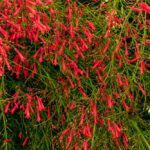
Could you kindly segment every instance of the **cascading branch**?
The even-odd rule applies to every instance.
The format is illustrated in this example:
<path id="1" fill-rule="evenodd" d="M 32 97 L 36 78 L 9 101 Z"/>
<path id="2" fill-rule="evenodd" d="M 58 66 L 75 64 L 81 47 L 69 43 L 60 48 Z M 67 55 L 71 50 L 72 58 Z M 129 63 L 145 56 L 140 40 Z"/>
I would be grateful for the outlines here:
<path id="1" fill-rule="evenodd" d="M 138 3 L 134 6 L 127 6 L 127 10 L 135 16 L 134 24 L 130 23 L 125 16 L 120 15 L 117 9 L 109 9 L 109 4 L 105 2 L 100 3 L 100 11 L 94 11 L 94 7 L 88 8 L 88 6 L 82 4 L 77 1 L 65 0 L 67 1 L 43 0 L 4 0 L 0 2 L 0 78 L 4 80 L 6 85 L 10 83 L 9 79 L 15 80 L 15 89 L 6 89 L 7 92 L 1 91 L 0 95 L 5 98 L 2 110 L 8 120 L 12 117 L 19 119 L 18 115 L 23 116 L 29 123 L 26 132 L 22 131 L 12 134 L 17 134 L 22 146 L 30 149 L 32 144 L 32 134 L 29 136 L 30 121 L 36 120 L 35 124 L 48 122 L 52 132 L 51 140 L 52 144 L 48 146 L 55 149 L 59 148 L 68 150 L 69 149 L 75 150 L 84 148 L 83 150 L 104 148 L 109 149 L 116 147 L 120 150 L 123 149 L 130 149 L 129 128 L 126 122 L 127 115 L 139 109 L 136 105 L 141 101 L 149 96 L 149 87 L 145 83 L 144 79 L 150 74 L 150 62 L 144 57 L 149 53 L 148 49 L 150 44 L 150 20 L 142 17 L 150 14 L 150 6 L 143 2 Z M 14 142 L 11 137 L 4 135 L 2 144 L 10 144 Z M 101 18 L 103 23 L 99 22 Z M 99 143 L 100 139 L 104 141 Z M 94 0 L 93 2 L 99 2 Z"/>

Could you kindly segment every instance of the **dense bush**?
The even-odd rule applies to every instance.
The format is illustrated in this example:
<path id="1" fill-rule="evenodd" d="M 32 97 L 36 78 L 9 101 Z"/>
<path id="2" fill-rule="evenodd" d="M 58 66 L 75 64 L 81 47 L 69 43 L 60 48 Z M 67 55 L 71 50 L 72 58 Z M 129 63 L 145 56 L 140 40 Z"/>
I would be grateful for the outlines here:
<path id="1" fill-rule="evenodd" d="M 120 149 L 140 150 L 150 149 L 149 141 L 150 137 L 150 79 L 150 1 L 126 0 L 95 0 L 91 1 L 55 0 L 1 0 L 0 3 L 0 103 L 0 141 L 1 149 L 19 150 L 22 149 L 39 149 L 46 150 L 50 149 L 78 150 L 82 149 L 87 150 Z"/>

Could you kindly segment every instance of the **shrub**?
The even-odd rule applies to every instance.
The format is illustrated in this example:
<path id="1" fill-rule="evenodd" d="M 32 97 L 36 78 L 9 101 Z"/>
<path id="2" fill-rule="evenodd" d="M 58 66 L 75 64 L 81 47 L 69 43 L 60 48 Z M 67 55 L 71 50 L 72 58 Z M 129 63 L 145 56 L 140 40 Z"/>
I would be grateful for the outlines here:
<path id="1" fill-rule="evenodd" d="M 150 149 L 149 142 L 150 135 L 148 131 L 150 127 L 149 120 L 149 112 L 150 84 L 149 80 L 150 70 L 150 54 L 149 50 L 150 42 L 150 3 L 126 0 L 122 1 L 117 0 L 115 1 L 76 1 L 68 0 L 64 1 L 42 0 L 4 0 L 0 2 L 0 76 L 1 82 L 0 91 L 1 101 L 0 99 L 1 117 L 0 123 L 1 149 L 60 149 L 73 150 L 82 149 L 86 150 L 90 149 L 94 150 L 99 149 Z"/>

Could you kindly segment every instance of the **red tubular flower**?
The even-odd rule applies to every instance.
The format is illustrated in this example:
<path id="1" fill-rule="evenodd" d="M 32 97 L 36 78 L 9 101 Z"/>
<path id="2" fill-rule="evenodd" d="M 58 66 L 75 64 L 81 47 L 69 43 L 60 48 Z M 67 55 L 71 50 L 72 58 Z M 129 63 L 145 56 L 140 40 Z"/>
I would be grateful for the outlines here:
<path id="1" fill-rule="evenodd" d="M 106 32 L 104 36 L 104 39 L 107 39 L 110 35 L 110 28 L 107 28 Z"/>
<path id="2" fill-rule="evenodd" d="M 128 97 L 133 101 L 134 101 L 134 97 L 133 96 L 129 91 L 128 93 Z"/>
<path id="3" fill-rule="evenodd" d="M 32 31 L 28 30 L 27 32 L 28 38 L 32 41 L 34 41 L 34 37 L 32 33 Z M 13 42 L 14 38 L 14 37 L 12 37 L 11 39 Z M 14 36 L 15 36 L 15 35 L 14 34 Z"/>
<path id="4" fill-rule="evenodd" d="M 129 149 L 128 138 L 125 132 L 123 134 L 123 142 L 125 146 L 126 150 L 128 150 Z"/>
<path id="5" fill-rule="evenodd" d="M 84 74 L 84 71 L 80 70 L 82 69 L 79 69 L 77 65 L 74 61 L 70 60 L 70 64 L 67 66 L 71 66 L 69 67 L 74 70 L 74 74 L 77 78 L 79 74 L 82 75 Z"/>
<path id="6" fill-rule="evenodd" d="M 25 60 L 25 58 L 18 49 L 15 48 L 15 50 L 19 57 L 22 62 L 26 61 Z"/>
<path id="7" fill-rule="evenodd" d="M 88 47 L 84 40 L 79 36 L 79 41 L 81 45 L 81 50 L 84 51 L 88 49 Z"/>
<path id="8" fill-rule="evenodd" d="M 61 41 L 56 39 L 55 39 L 54 43 L 52 45 L 51 44 L 50 51 L 53 50 L 57 50 L 58 46 L 59 45 Z"/>
<path id="9" fill-rule="evenodd" d="M 10 139 L 5 139 L 4 138 L 3 143 L 8 143 L 13 141 Z"/>
<path id="10" fill-rule="evenodd" d="M 80 135 L 81 136 L 80 130 L 78 130 L 75 134 L 75 136 L 77 139 Z"/>
<path id="11" fill-rule="evenodd" d="M 25 49 L 27 47 L 24 45 L 22 45 L 18 43 L 16 43 L 16 46 L 20 47 L 21 49 Z"/>
<path id="12" fill-rule="evenodd" d="M 131 7 L 129 8 L 133 11 L 139 12 L 142 12 L 142 9 L 140 8 Z"/>
<path id="13" fill-rule="evenodd" d="M 118 59 L 119 63 L 119 67 L 123 66 L 122 65 L 122 60 L 121 56 L 117 53 L 114 54 L 117 59 Z"/>
<path id="14" fill-rule="evenodd" d="M 34 113 L 34 111 L 32 107 L 32 105 L 33 104 L 29 103 L 29 107 L 31 112 Z"/>
<path id="15" fill-rule="evenodd" d="M 99 65 L 101 62 L 100 60 L 96 60 L 94 63 L 94 66 L 93 64 L 92 69 L 96 69 Z"/>
<path id="16" fill-rule="evenodd" d="M 102 128 L 104 127 L 105 123 L 103 118 L 101 117 L 99 120 L 99 122 Z"/>
<path id="17" fill-rule="evenodd" d="M 104 47 L 102 51 L 104 55 L 106 53 L 111 42 L 112 41 L 108 40 Z"/>
<path id="18" fill-rule="evenodd" d="M 16 74 L 16 78 L 19 79 L 20 78 L 20 74 L 22 69 L 21 64 L 17 64 L 15 68 Z"/>
<path id="19" fill-rule="evenodd" d="M 98 115 L 97 108 L 97 104 L 91 100 L 91 102 L 90 103 L 92 104 L 90 104 L 92 113 L 94 118 L 94 124 L 97 124 Z"/>
<path id="20" fill-rule="evenodd" d="M 40 22 L 40 18 L 41 18 L 38 14 L 36 17 L 38 18 L 32 22 L 34 22 L 34 28 L 35 28 L 41 31 L 42 34 L 46 33 L 45 32 L 50 30 L 50 27 L 47 25 L 45 25 Z"/>
<path id="21" fill-rule="evenodd" d="M 139 4 L 142 10 L 149 14 L 150 14 L 150 6 L 149 6 L 145 3 L 144 2 L 140 2 Z"/>
<path id="22" fill-rule="evenodd" d="M 66 40 L 64 40 L 63 39 L 62 44 L 59 50 L 58 54 L 61 55 L 63 54 L 63 52 L 66 42 Z"/>
<path id="23" fill-rule="evenodd" d="M 114 101 L 112 100 L 111 96 L 107 96 L 107 104 L 108 108 L 112 108 L 113 104 L 114 106 Z"/>
<path id="24" fill-rule="evenodd" d="M 122 149 L 118 140 L 119 139 L 115 139 L 115 144 L 117 145 L 118 149 L 118 150 L 122 150 Z"/>
<path id="25" fill-rule="evenodd" d="M 40 0 L 36 0 L 36 4 L 38 5 L 42 5 L 44 3 Z"/>
<path id="26" fill-rule="evenodd" d="M 115 122 L 113 122 L 112 126 L 112 130 L 111 131 L 114 139 L 116 139 L 120 137 L 121 135 L 121 130 Z"/>
<path id="27" fill-rule="evenodd" d="M 123 99 L 122 101 L 121 101 L 124 108 L 127 112 L 131 109 L 130 108 Z"/>
<path id="28" fill-rule="evenodd" d="M 150 64 L 146 64 L 146 67 L 149 68 L 150 68 Z"/>
<path id="29" fill-rule="evenodd" d="M 87 66 L 86 68 L 86 75 L 85 73 L 87 79 L 88 77 L 89 79 L 89 71 Z"/>
<path id="30" fill-rule="evenodd" d="M 122 42 L 122 40 L 120 40 L 120 41 L 117 45 L 114 51 L 114 53 L 118 53 L 119 50 L 121 46 Z"/>
<path id="31" fill-rule="evenodd" d="M 116 92 L 113 92 L 113 95 L 117 98 L 118 98 L 122 95 Z"/>
<path id="32" fill-rule="evenodd" d="M 8 101 L 6 106 L 5 107 L 5 111 L 4 111 L 6 115 L 8 113 L 10 106 L 11 102 L 10 104 L 10 101 Z"/>
<path id="33" fill-rule="evenodd" d="M 69 7 L 68 10 L 68 14 L 67 18 L 69 22 L 72 20 L 72 13 L 73 11 L 71 7 Z"/>
<path id="34" fill-rule="evenodd" d="M 68 150 L 69 147 L 72 141 L 73 135 L 73 133 L 70 129 L 69 133 L 66 146 L 66 150 Z"/>
<path id="35" fill-rule="evenodd" d="M 107 121 L 108 127 L 108 131 L 111 131 L 112 130 L 111 123 L 110 119 L 108 117 Z"/>
<path id="36" fill-rule="evenodd" d="M 140 49 L 139 44 L 136 44 L 135 56 L 138 58 L 140 57 Z"/>
<path id="37" fill-rule="evenodd" d="M 124 75 L 123 84 L 124 89 L 128 87 L 129 85 L 128 79 L 127 79 L 126 75 Z"/>
<path id="38" fill-rule="evenodd" d="M 40 56 L 38 60 L 40 63 L 43 62 L 43 48 L 41 48 L 40 51 Z"/>
<path id="39" fill-rule="evenodd" d="M 138 60 L 138 57 L 133 58 L 132 60 L 126 59 L 127 63 L 129 64 L 134 62 Z"/>
<path id="40" fill-rule="evenodd" d="M 0 20 L 9 20 L 10 19 L 9 16 L 6 15 L 0 12 L 1 17 Z"/>
<path id="41" fill-rule="evenodd" d="M 66 106 L 71 110 L 72 110 L 76 108 L 76 103 L 75 102 L 71 102 Z"/>
<path id="42" fill-rule="evenodd" d="M 8 34 L 4 29 L 0 27 L 0 33 L 2 33 L 5 38 L 8 39 Z"/>
<path id="43" fill-rule="evenodd" d="M 70 24 L 69 29 L 71 38 L 74 38 L 75 34 L 74 33 L 74 28 L 72 22 L 70 22 Z"/>
<path id="44" fill-rule="evenodd" d="M 80 78 L 78 76 L 77 83 L 78 87 L 82 87 Z"/>
<path id="45" fill-rule="evenodd" d="M 31 103 L 32 99 L 33 99 L 32 94 L 27 94 L 27 98 L 29 103 Z"/>
<path id="46" fill-rule="evenodd" d="M 19 91 L 16 92 L 16 93 L 12 95 L 13 101 L 13 103 L 16 103 L 19 96 Z"/>
<path id="47" fill-rule="evenodd" d="M 17 109 L 18 109 L 20 102 L 21 101 L 19 101 L 15 103 L 13 108 L 11 109 L 10 113 L 13 114 L 14 114 Z"/>
<path id="48" fill-rule="evenodd" d="M 126 41 L 126 39 L 124 44 L 125 48 L 125 55 L 127 56 L 129 54 L 128 49 L 128 45 Z"/>
<path id="49" fill-rule="evenodd" d="M 38 55 L 41 50 L 41 48 L 39 48 L 34 55 L 33 58 L 36 59 Z"/>
<path id="50" fill-rule="evenodd" d="M 42 99 L 40 97 L 36 96 L 37 104 L 38 110 L 41 111 L 45 110 L 45 108 L 43 104 Z"/>
<path id="51" fill-rule="evenodd" d="M 146 92 L 143 88 L 141 84 L 139 82 L 138 86 L 144 96 L 146 96 Z"/>
<path id="52" fill-rule="evenodd" d="M 30 119 L 29 104 L 29 103 L 27 103 L 25 108 L 24 115 L 25 113 L 25 117 L 26 119 Z"/>
<path id="53" fill-rule="evenodd" d="M 80 55 L 83 60 L 85 59 L 85 58 L 82 52 L 80 51 L 75 55 L 74 59 L 75 58 L 76 61 Z"/>
<path id="54" fill-rule="evenodd" d="M 4 47 L 3 48 L 0 44 L 0 53 L 5 61 L 6 58 L 7 60 L 7 55 L 5 50 Z"/>
<path id="55" fill-rule="evenodd" d="M 43 47 L 43 50 L 44 56 L 47 56 L 47 48 L 45 47 Z"/>
<path id="56" fill-rule="evenodd" d="M 81 56 L 83 60 L 84 58 L 85 60 L 85 58 L 80 49 L 77 43 L 76 44 L 75 40 L 73 44 L 76 50 L 77 50 L 77 54 L 75 55 L 75 59 L 78 59 L 78 56 Z"/>
<path id="57" fill-rule="evenodd" d="M 0 78 L 4 73 L 4 69 L 2 65 L 3 63 L 2 57 L 0 57 Z"/>
<path id="58" fill-rule="evenodd" d="M 50 111 L 50 107 L 48 107 L 47 110 L 47 116 L 49 120 L 51 117 Z"/>
<path id="59" fill-rule="evenodd" d="M 24 78 L 27 79 L 28 75 L 28 65 L 29 65 L 27 61 L 26 61 L 23 68 Z"/>
<path id="60" fill-rule="evenodd" d="M 123 80 L 122 82 L 121 76 L 118 72 L 117 75 L 117 77 L 119 85 L 122 86 L 123 84 Z"/>
<path id="61" fill-rule="evenodd" d="M 27 137 L 26 137 L 23 142 L 22 145 L 23 147 L 26 146 L 27 143 L 29 138 Z"/>
<path id="62" fill-rule="evenodd" d="M 140 65 L 140 74 L 143 75 L 146 70 L 145 63 L 143 59 L 142 60 L 141 59 L 139 63 Z"/>
<path id="63" fill-rule="evenodd" d="M 82 26 L 83 31 L 86 36 L 87 36 L 89 44 L 93 43 L 92 42 L 93 35 L 86 27 Z"/>
<path id="64" fill-rule="evenodd" d="M 21 108 L 24 112 L 26 118 L 27 117 L 28 120 L 30 117 L 30 115 L 29 108 L 32 113 L 34 112 L 34 111 L 31 104 L 32 96 L 33 95 L 27 94 L 28 101 L 26 105 L 26 106 L 23 104 L 20 105 L 20 110 Z"/>
<path id="65" fill-rule="evenodd" d="M 84 121 L 85 115 L 86 114 L 82 114 L 80 118 L 80 121 L 79 126 L 82 126 Z"/>
<path id="66" fill-rule="evenodd" d="M 36 65 L 35 63 L 32 65 L 33 69 L 32 67 L 33 71 L 31 75 L 32 78 L 34 78 L 34 76 L 37 72 Z"/>
<path id="67" fill-rule="evenodd" d="M 120 25 L 121 24 L 121 20 L 117 17 L 114 16 L 113 20 L 118 24 L 116 25 Z"/>
<path id="68" fill-rule="evenodd" d="M 37 105 L 36 109 L 37 115 L 37 122 L 40 122 L 41 120 L 39 107 Z"/>
<path id="69" fill-rule="evenodd" d="M 84 140 L 83 145 L 83 150 L 89 150 L 88 147 L 88 141 L 86 140 Z"/>
<path id="70" fill-rule="evenodd" d="M 75 86 L 70 77 L 68 75 L 67 78 L 73 90 L 75 87 Z"/>
<path id="71" fill-rule="evenodd" d="M 36 6 L 36 3 L 30 0 L 26 0 L 26 5 L 29 6 L 27 5 L 32 6 Z"/>
<path id="72" fill-rule="evenodd" d="M 90 28 L 94 31 L 96 30 L 96 29 L 93 23 L 92 22 L 87 20 L 86 22 L 87 22 Z"/>
<path id="73" fill-rule="evenodd" d="M 47 5 L 52 4 L 53 0 L 45 0 L 45 1 Z"/>
<path id="74" fill-rule="evenodd" d="M 83 87 L 79 87 L 81 88 L 78 88 L 79 92 L 81 93 L 83 97 L 87 97 L 87 95 L 84 91 Z"/>
<path id="75" fill-rule="evenodd" d="M 82 132 L 83 134 L 83 135 L 89 138 L 92 138 L 92 134 L 90 130 L 91 130 L 90 127 L 89 123 L 86 127 L 85 125 Z"/>
<path id="76" fill-rule="evenodd" d="M 145 40 L 145 44 L 149 45 L 150 47 L 150 40 Z"/>
<path id="77" fill-rule="evenodd" d="M 54 55 L 54 59 L 53 64 L 54 66 L 58 65 L 58 56 L 56 52 Z"/>
<path id="78" fill-rule="evenodd" d="M 73 43 L 73 45 L 77 51 L 78 52 L 80 52 L 80 49 L 77 43 L 76 42 L 75 40 Z"/>
<path id="79" fill-rule="evenodd" d="M 9 63 L 8 59 L 6 58 L 4 58 L 4 61 L 6 65 L 8 70 L 10 71 L 12 68 Z"/>
<path id="80" fill-rule="evenodd" d="M 113 17 L 114 19 L 115 10 L 112 10 L 111 13 L 107 13 L 108 18 L 106 19 L 108 19 L 107 26 L 109 28 L 109 30 L 112 25 Z"/>
<path id="81" fill-rule="evenodd" d="M 70 128 L 66 128 L 68 129 L 63 130 L 59 138 L 59 142 L 61 143 L 64 136 L 65 135 L 70 131 Z"/>
<path id="82" fill-rule="evenodd" d="M 20 131 L 18 135 L 19 138 L 22 139 L 22 132 Z"/>
<path id="83" fill-rule="evenodd" d="M 147 30 L 150 31 L 150 26 L 147 26 Z M 149 43 L 148 45 L 150 45 Z"/>
<path id="84" fill-rule="evenodd" d="M 65 72 L 66 68 L 67 70 L 64 58 L 62 58 L 62 68 Z"/>

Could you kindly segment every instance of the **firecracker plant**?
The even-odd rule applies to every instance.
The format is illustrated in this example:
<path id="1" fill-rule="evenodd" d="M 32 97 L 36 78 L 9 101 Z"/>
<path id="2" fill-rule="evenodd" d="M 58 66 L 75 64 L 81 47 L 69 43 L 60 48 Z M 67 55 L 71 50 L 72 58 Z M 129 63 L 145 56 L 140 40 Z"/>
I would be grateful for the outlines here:
<path id="1" fill-rule="evenodd" d="M 0 150 L 19 150 L 23 149 L 32 150 L 116 150 L 150 150 L 150 0 L 49 0 L 0 0 Z"/>

